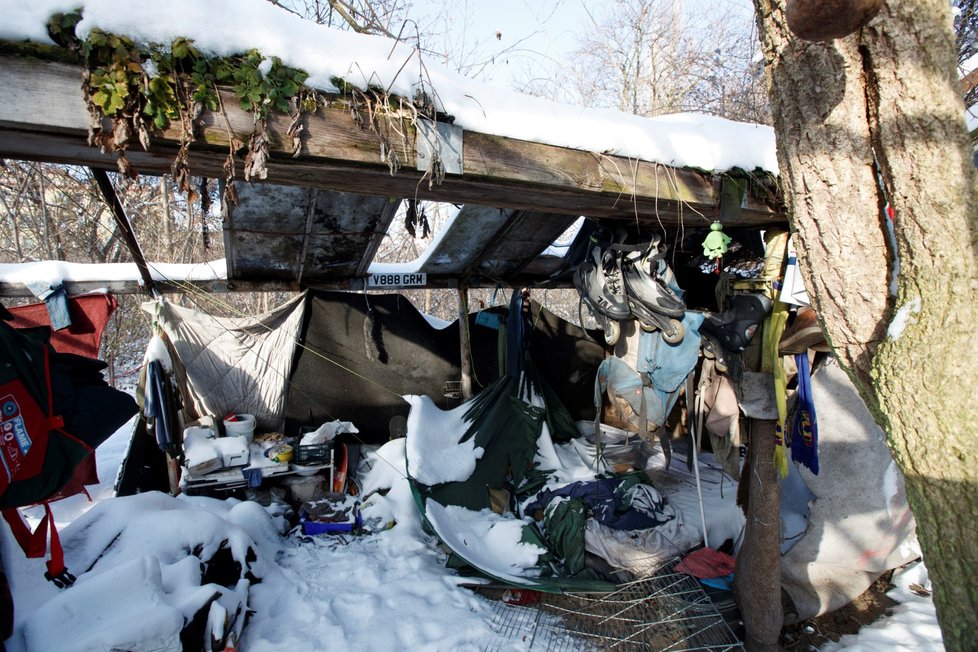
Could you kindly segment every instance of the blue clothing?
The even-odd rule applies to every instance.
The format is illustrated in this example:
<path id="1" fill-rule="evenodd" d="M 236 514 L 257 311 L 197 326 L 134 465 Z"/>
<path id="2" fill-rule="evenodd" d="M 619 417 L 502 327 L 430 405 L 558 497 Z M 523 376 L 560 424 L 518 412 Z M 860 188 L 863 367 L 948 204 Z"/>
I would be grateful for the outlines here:
<path id="1" fill-rule="evenodd" d="M 541 509 L 558 497 L 575 498 L 579 499 L 590 509 L 590 516 L 600 523 L 613 529 L 632 530 L 652 528 L 675 518 L 675 511 L 652 486 L 624 478 L 607 478 L 588 482 L 576 482 L 558 489 L 541 491 L 526 509 L 528 513 Z"/>

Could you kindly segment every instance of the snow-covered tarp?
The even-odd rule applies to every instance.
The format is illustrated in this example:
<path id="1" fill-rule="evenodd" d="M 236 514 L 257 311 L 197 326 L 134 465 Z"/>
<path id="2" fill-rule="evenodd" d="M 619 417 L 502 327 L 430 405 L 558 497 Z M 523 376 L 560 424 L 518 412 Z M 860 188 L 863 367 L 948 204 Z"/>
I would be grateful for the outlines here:
<path id="1" fill-rule="evenodd" d="M 97 264 L 75 263 L 63 261 L 38 261 L 21 263 L 0 263 L 0 281 L 9 284 L 24 284 L 42 281 L 54 288 L 65 282 L 85 282 L 104 283 L 115 282 L 141 282 L 139 270 L 135 263 L 107 263 Z M 227 279 L 227 267 L 224 258 L 204 263 L 186 264 L 149 262 L 148 266 L 152 278 L 157 281 L 176 281 L 195 282 Z"/>

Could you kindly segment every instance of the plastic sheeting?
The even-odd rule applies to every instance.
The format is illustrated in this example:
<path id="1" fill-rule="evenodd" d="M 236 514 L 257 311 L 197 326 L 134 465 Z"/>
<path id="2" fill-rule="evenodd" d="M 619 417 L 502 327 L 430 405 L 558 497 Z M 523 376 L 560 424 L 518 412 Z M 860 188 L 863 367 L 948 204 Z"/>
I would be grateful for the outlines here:
<path id="1" fill-rule="evenodd" d="M 407 298 L 396 294 L 360 294 L 345 292 L 309 291 L 302 337 L 303 347 L 297 351 L 286 407 L 286 435 L 297 434 L 301 426 L 314 425 L 337 418 L 354 422 L 360 431 L 358 440 L 370 443 L 388 441 L 393 417 L 407 417 L 409 407 L 401 395 L 427 395 L 441 408 L 453 407 L 458 399 L 446 397 L 446 382 L 461 379 L 459 321 L 436 330 Z M 574 419 L 590 419 L 595 415 L 592 397 L 595 371 L 605 354 L 602 346 L 585 335 L 584 331 L 533 303 L 531 309 L 530 351 L 536 366 Z M 490 385 L 499 375 L 498 346 L 500 317 L 505 323 L 505 312 L 499 307 L 468 315 L 475 391 Z"/>
<path id="2" fill-rule="evenodd" d="M 230 413 L 247 413 L 255 416 L 258 429 L 279 431 L 283 428 L 285 399 L 292 361 L 303 318 L 304 294 L 256 318 L 220 318 L 162 300 L 144 303 L 143 310 L 151 314 L 167 334 L 185 367 L 189 381 L 187 398 L 193 402 L 198 413 L 221 417 Z"/>
<path id="3" fill-rule="evenodd" d="M 92 358 L 98 358 L 103 330 L 118 305 L 114 295 L 103 293 L 94 293 L 67 298 L 67 302 L 71 325 L 65 329 L 52 331 L 50 341 L 55 350 L 64 353 L 73 353 Z M 16 328 L 27 328 L 41 326 L 51 326 L 51 320 L 46 306 L 43 302 L 8 308 L 14 318 L 9 324 Z"/>
<path id="4" fill-rule="evenodd" d="M 883 431 L 877 426 L 846 374 L 835 361 L 829 361 L 812 375 L 812 391 L 819 419 L 821 471 L 817 476 L 800 466 L 799 474 L 817 498 L 811 502 L 808 531 L 782 559 L 782 579 L 784 588 L 794 603 L 795 613 L 786 613 L 786 622 L 801 621 L 842 607 L 864 592 L 884 571 L 908 563 L 919 555 L 915 534 L 915 524 L 907 502 L 903 476 L 890 454 Z"/>

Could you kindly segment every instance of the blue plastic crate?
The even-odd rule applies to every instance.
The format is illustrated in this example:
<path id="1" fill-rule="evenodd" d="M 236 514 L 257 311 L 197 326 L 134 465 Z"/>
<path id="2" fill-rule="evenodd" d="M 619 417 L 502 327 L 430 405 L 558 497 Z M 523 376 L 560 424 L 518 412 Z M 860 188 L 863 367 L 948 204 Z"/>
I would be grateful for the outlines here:
<path id="1" fill-rule="evenodd" d="M 310 535 L 350 532 L 361 527 L 363 522 L 359 507 L 359 503 L 352 508 L 353 520 L 344 522 L 323 522 L 308 519 L 308 515 L 303 511 L 300 511 L 300 521 L 303 534 Z"/>

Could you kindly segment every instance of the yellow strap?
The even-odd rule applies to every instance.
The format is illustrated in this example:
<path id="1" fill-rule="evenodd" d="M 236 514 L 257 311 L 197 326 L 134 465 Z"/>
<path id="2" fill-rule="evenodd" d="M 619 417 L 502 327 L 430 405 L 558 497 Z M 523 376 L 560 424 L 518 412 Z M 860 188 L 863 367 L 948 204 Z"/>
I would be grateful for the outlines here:
<path id="1" fill-rule="evenodd" d="M 783 479 L 788 473 L 788 449 L 784 435 L 785 422 L 787 414 L 786 399 L 787 376 L 778 350 L 781 337 L 785 328 L 788 315 L 788 305 L 780 301 L 780 290 L 774 290 L 773 281 L 781 277 L 787 248 L 788 232 L 770 233 L 767 239 L 767 253 L 763 275 L 765 279 L 771 281 L 774 305 L 765 322 L 761 356 L 761 372 L 773 374 L 776 403 L 778 412 L 774 458 L 774 465 Z"/>
<path id="2" fill-rule="evenodd" d="M 778 414 L 774 459 L 775 466 L 783 479 L 788 473 L 788 450 L 784 434 L 785 423 L 787 414 L 786 401 L 786 390 L 787 378 L 782 359 L 778 354 L 778 346 L 787 321 L 788 311 L 786 304 L 778 300 L 775 304 L 767 320 L 762 352 L 762 371 L 773 374 L 775 395 Z"/>

